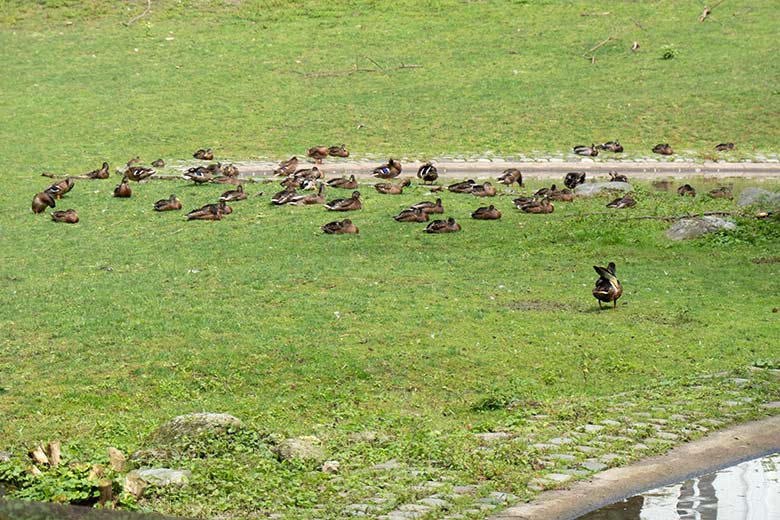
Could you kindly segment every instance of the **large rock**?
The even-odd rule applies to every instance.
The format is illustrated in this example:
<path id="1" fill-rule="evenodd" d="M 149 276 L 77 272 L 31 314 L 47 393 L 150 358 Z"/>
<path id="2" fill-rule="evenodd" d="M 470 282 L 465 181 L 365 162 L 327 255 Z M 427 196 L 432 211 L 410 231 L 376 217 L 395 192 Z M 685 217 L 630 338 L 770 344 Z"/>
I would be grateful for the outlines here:
<path id="1" fill-rule="evenodd" d="M 780 193 L 776 193 L 762 189 L 753 187 L 747 187 L 740 194 L 737 203 L 738 206 L 760 205 L 766 207 L 780 207 Z"/>
<path id="2" fill-rule="evenodd" d="M 216 435 L 228 433 L 244 426 L 238 418 L 228 414 L 218 413 L 193 413 L 176 417 L 160 427 L 149 436 L 153 444 L 166 445 L 176 444 L 206 435 Z"/>
<path id="3" fill-rule="evenodd" d="M 183 485 L 189 482 L 191 472 L 187 470 L 177 470 L 166 468 L 151 468 L 149 469 L 133 470 L 126 475 L 124 486 L 125 491 L 137 497 L 141 496 L 147 487 L 151 485 L 161 487 L 176 485 Z"/>
<path id="4" fill-rule="evenodd" d="M 288 460 L 307 461 L 320 463 L 325 460 L 325 454 L 318 438 L 311 436 L 286 439 L 273 448 L 272 451 L 281 461 Z"/>
<path id="5" fill-rule="evenodd" d="M 696 238 L 704 234 L 724 230 L 732 230 L 736 228 L 736 224 L 718 217 L 710 216 L 703 216 L 703 217 L 688 219 L 682 219 L 674 223 L 666 233 L 667 237 L 673 240 L 684 240 Z"/>
<path id="6" fill-rule="evenodd" d="M 576 186 L 574 192 L 577 196 L 588 197 L 599 195 L 603 193 L 616 192 L 630 192 L 634 190 L 629 183 L 623 182 L 597 182 L 595 183 L 587 183 Z"/>

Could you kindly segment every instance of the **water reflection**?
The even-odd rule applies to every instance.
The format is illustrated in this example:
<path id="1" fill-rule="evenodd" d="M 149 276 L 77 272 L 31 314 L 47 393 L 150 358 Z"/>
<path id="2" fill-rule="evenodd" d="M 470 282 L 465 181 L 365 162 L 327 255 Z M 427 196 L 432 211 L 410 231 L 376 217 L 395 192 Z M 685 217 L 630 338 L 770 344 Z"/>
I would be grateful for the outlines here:
<path id="1" fill-rule="evenodd" d="M 766 458 L 753 460 L 681 483 L 656 489 L 583 516 L 581 520 L 780 520 L 780 453 Z"/>

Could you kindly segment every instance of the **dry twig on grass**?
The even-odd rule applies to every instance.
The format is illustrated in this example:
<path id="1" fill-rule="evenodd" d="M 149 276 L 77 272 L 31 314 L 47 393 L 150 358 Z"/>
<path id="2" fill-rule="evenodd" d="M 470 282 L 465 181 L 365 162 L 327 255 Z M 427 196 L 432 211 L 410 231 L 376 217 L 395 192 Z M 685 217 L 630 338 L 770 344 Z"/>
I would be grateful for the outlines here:
<path id="1" fill-rule="evenodd" d="M 383 68 L 377 64 L 378 68 L 359 68 L 356 66 L 351 69 L 343 70 L 308 72 L 292 71 L 298 74 L 310 78 L 334 77 L 349 76 L 358 73 L 369 73 L 393 71 L 398 70 L 422 68 L 422 65 L 400 63 L 402 64 L 399 66 L 388 68 Z M 368 59 L 376 64 L 375 60 Z"/>
<path id="2" fill-rule="evenodd" d="M 725 1 L 726 0 L 720 0 L 711 7 L 709 7 L 705 6 L 703 11 L 699 18 L 700 23 L 704 21 L 711 14 L 713 10 Z"/>
<path id="3" fill-rule="evenodd" d="M 124 25 L 128 26 L 147 15 L 151 10 L 151 0 L 147 0 L 147 4 L 145 9 L 143 12 L 124 23 Z"/>
<path id="4" fill-rule="evenodd" d="M 591 63 L 595 63 L 595 56 L 594 52 L 610 42 L 618 39 L 612 36 L 609 37 L 592 48 L 582 55 L 584 58 L 589 59 Z"/>

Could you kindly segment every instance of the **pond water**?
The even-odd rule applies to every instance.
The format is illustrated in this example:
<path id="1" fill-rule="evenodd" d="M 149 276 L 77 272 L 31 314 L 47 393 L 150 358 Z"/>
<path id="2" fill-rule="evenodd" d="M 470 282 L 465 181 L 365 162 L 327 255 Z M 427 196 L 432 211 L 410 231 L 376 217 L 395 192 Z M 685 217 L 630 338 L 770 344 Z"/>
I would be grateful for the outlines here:
<path id="1" fill-rule="evenodd" d="M 579 520 L 675 520 L 679 519 L 706 520 L 780 520 L 780 453 L 763 458 L 750 460 L 734 466 L 680 483 L 655 489 L 582 516 Z"/>

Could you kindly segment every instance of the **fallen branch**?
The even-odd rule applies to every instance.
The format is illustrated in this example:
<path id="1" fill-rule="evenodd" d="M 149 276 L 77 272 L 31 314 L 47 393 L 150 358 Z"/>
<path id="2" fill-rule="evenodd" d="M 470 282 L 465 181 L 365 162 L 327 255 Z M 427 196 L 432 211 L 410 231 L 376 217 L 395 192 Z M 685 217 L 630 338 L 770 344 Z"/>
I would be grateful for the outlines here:
<path id="1" fill-rule="evenodd" d="M 128 26 L 147 15 L 151 10 L 151 0 L 147 0 L 147 5 L 144 11 L 140 14 L 132 18 L 128 21 L 123 24 L 127 26 Z"/>
<path id="2" fill-rule="evenodd" d="M 711 14 L 713 10 L 725 1 L 726 0 L 721 0 L 715 4 L 711 7 L 707 7 L 706 5 L 702 13 L 699 18 L 699 23 L 701 23 Z"/>
<path id="3" fill-rule="evenodd" d="M 637 26 L 637 27 L 646 32 L 647 31 L 646 28 L 641 25 L 637 20 L 633 19 L 630 20 Z"/>
<path id="4" fill-rule="evenodd" d="M 595 63 L 595 55 L 591 54 L 610 42 L 617 39 L 611 36 L 606 39 L 595 46 L 582 55 L 585 58 L 590 59 L 591 63 Z"/>
<path id="5" fill-rule="evenodd" d="M 612 14 L 609 12 L 597 12 L 593 13 L 581 13 L 581 16 L 585 17 L 588 16 L 606 16 Z"/>

